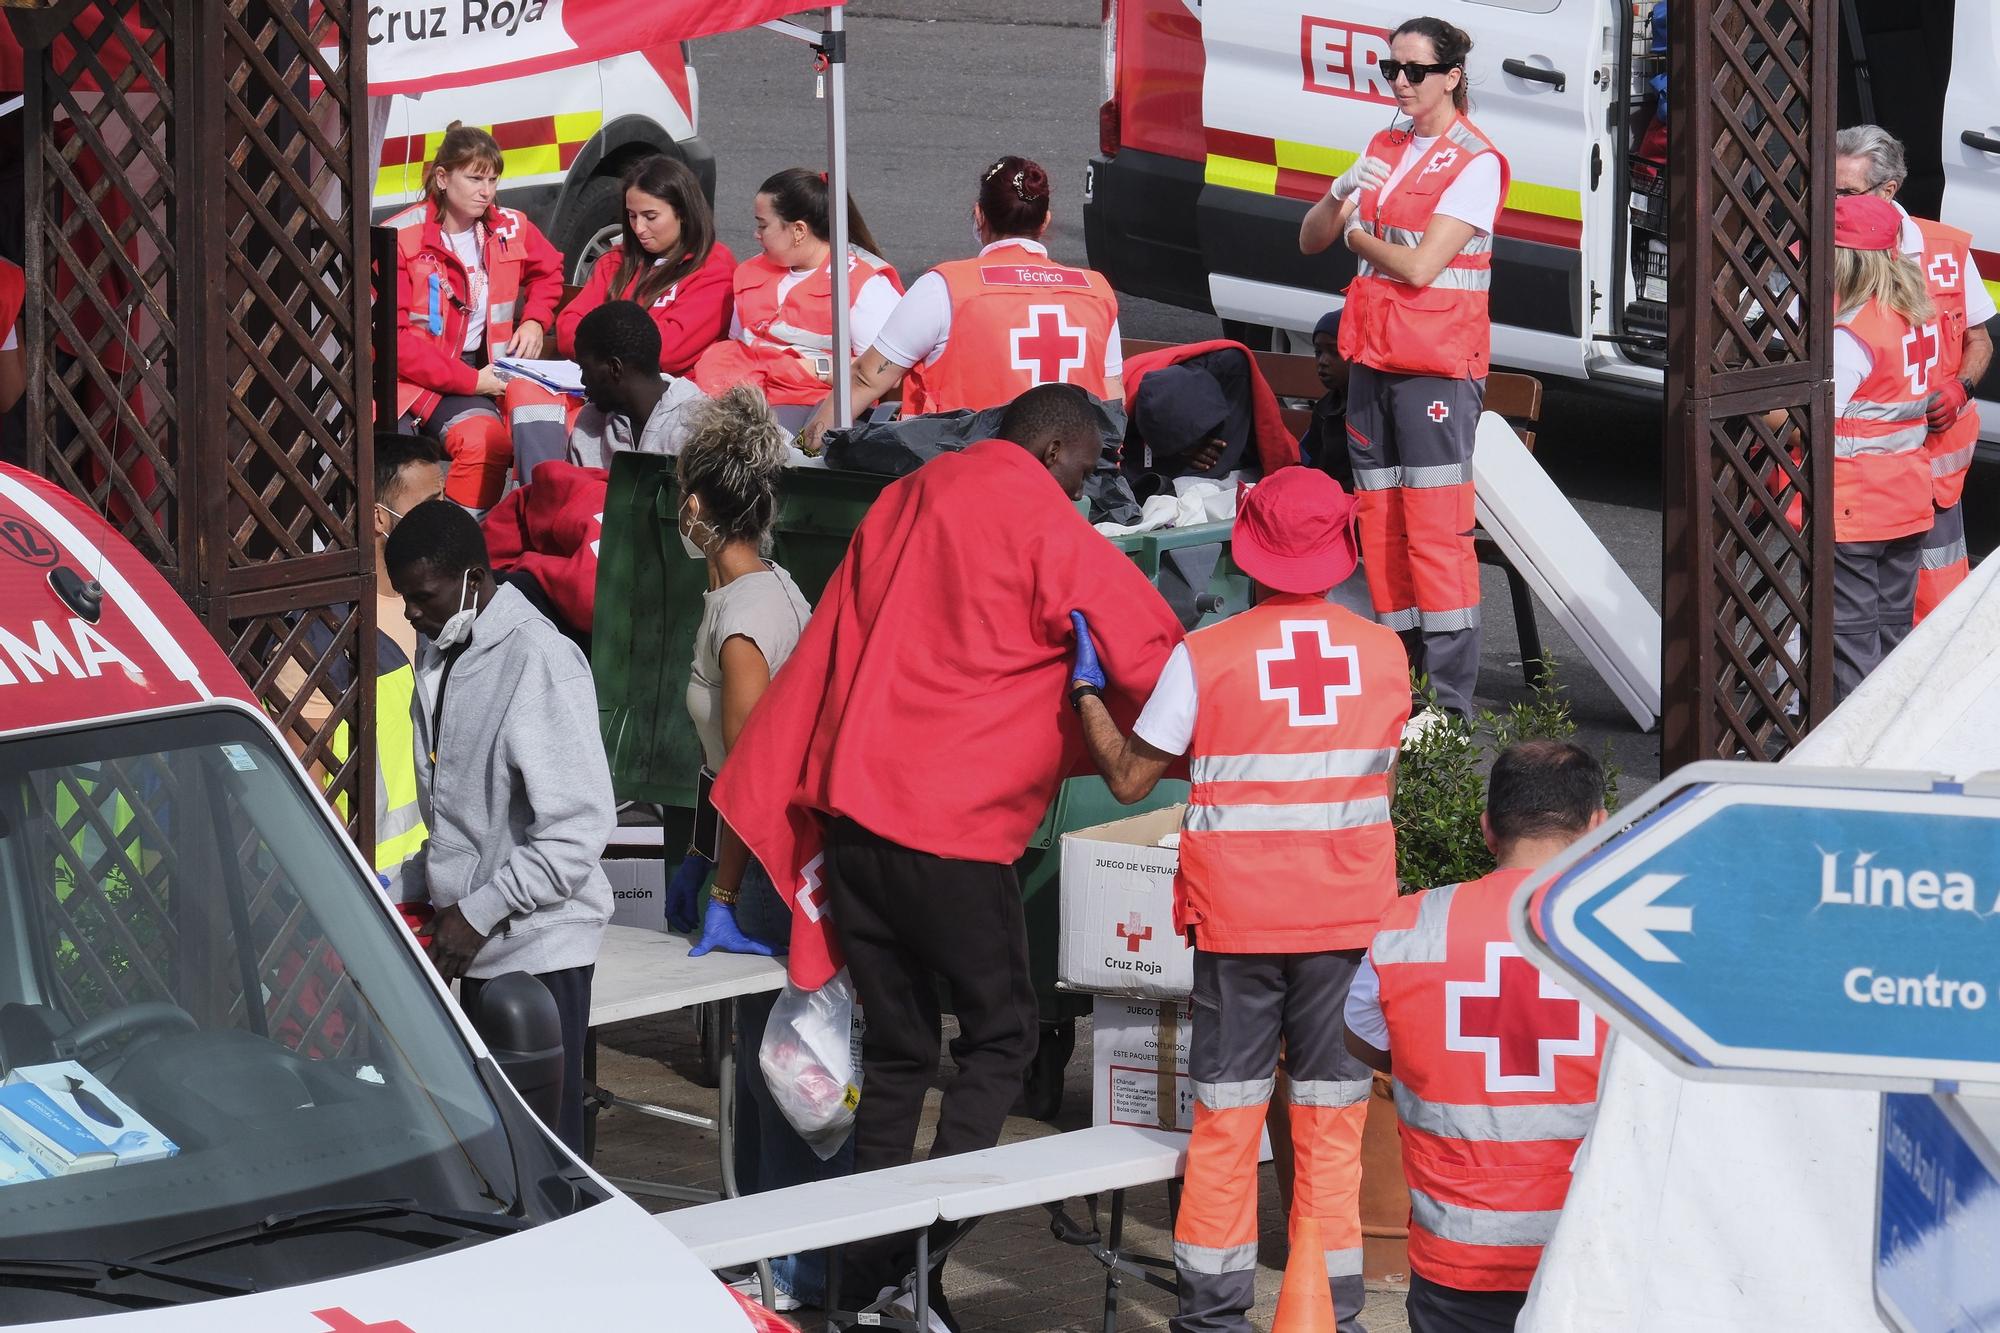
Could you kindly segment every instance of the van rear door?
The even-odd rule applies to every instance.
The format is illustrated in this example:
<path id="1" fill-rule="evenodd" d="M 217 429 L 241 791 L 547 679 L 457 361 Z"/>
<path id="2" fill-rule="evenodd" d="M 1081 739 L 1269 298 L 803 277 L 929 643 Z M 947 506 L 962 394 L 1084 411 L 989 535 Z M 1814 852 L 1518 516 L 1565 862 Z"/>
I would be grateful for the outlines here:
<path id="1" fill-rule="evenodd" d="M 1353 0 L 1320 3 L 1207 5 L 1203 11 L 1206 69 L 1203 92 L 1206 162 L 1201 234 L 1216 310 L 1222 317 L 1308 331 L 1353 276 L 1353 261 L 1342 246 L 1310 259 L 1297 255 L 1296 226 L 1303 212 L 1391 120 L 1395 101 L 1376 67 L 1409 6 Z M 1472 117 L 1509 159 L 1514 179 L 1497 227 L 1492 303 L 1495 363 L 1574 377 L 1583 374 L 1589 322 L 1583 243 L 1585 201 L 1594 186 L 1592 152 L 1609 98 L 1609 35 L 1617 26 L 1616 4 L 1601 0 L 1433 0 L 1427 11 L 1467 30 L 1475 42 L 1471 58 Z"/>
<path id="2" fill-rule="evenodd" d="M 1945 98 L 1941 150 L 1945 182 L 1941 220 L 1972 233 L 1973 256 L 1988 290 L 2000 301 L 2000 88 L 1995 87 L 1994 72 L 2000 65 L 2000 15 L 1992 5 L 1958 5 L 1952 45 L 1952 67 Z M 1979 385 L 1982 440 L 2000 441 L 2000 366 L 1996 366 Z"/>

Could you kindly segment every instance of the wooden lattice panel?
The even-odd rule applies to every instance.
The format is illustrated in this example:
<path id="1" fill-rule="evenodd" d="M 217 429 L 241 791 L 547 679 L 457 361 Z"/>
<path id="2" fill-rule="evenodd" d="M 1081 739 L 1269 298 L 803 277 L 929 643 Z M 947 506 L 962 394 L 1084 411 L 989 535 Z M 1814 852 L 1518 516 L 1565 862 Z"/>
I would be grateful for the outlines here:
<path id="1" fill-rule="evenodd" d="M 1671 7 L 1670 215 L 1675 244 L 1670 279 L 1665 597 L 1666 645 L 1663 757 L 1670 765 L 1718 757 L 1781 758 L 1831 706 L 1831 392 L 1830 383 L 1832 155 L 1837 19 L 1831 0 L 1693 0 Z"/>

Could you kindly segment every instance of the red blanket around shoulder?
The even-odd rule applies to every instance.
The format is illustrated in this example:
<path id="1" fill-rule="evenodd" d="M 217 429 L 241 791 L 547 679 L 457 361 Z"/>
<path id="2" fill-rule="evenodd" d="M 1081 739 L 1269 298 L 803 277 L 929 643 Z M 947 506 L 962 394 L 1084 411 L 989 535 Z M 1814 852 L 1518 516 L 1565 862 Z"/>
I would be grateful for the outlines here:
<path id="1" fill-rule="evenodd" d="M 1123 377 L 1126 411 L 1129 419 L 1141 380 L 1151 370 L 1182 363 L 1202 354 L 1230 349 L 1243 352 L 1249 366 L 1252 400 L 1253 440 L 1264 476 L 1300 462 L 1298 439 L 1285 426 L 1279 404 L 1253 354 L 1240 343 L 1224 339 L 1167 347 L 1133 356 L 1125 362 Z"/>
<path id="2" fill-rule="evenodd" d="M 599 545 L 608 486 L 608 471 L 552 460 L 535 467 L 533 482 L 506 495 L 487 515 L 482 526 L 494 570 L 503 572 L 521 570 L 535 576 L 570 629 L 589 634 L 593 621 Z"/>
<path id="3" fill-rule="evenodd" d="M 821 815 L 842 815 L 903 846 L 949 858 L 1004 863 L 1018 860 L 1063 778 L 1089 766 L 1066 692 L 1074 647 L 1069 611 L 1085 613 L 1110 682 L 1106 702 L 1128 727 L 1183 634 L 1173 612 L 1132 562 L 1090 527 L 1042 464 L 1013 442 L 989 440 L 938 458 L 885 489 L 866 515 L 792 654 L 756 708 L 724 767 L 713 798 L 794 908 L 789 969 L 798 986 L 815 989 L 839 969 L 820 880 Z"/>

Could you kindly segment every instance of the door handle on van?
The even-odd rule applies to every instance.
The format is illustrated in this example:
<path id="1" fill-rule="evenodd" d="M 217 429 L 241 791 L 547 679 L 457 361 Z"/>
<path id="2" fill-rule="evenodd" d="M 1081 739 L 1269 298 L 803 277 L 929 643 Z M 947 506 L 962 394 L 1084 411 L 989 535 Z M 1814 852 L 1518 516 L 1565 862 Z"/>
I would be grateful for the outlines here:
<path id="1" fill-rule="evenodd" d="M 1996 139 L 1974 130 L 1966 130 L 1961 133 L 1961 143 L 1986 153 L 2000 154 L 2000 139 Z"/>
<path id="2" fill-rule="evenodd" d="M 1551 85 L 1559 92 L 1566 90 L 1566 76 L 1562 71 L 1545 69 L 1515 58 L 1507 58 L 1502 61 L 1503 70 L 1507 73 L 1529 81 Z"/>

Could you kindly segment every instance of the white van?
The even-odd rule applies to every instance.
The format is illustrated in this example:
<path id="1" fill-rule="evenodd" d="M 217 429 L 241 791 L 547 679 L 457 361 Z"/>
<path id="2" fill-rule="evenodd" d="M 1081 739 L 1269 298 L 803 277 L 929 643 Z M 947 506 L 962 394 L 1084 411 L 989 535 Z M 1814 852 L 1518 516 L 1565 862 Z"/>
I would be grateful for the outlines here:
<path id="1" fill-rule="evenodd" d="M 620 233 L 624 210 L 617 182 L 629 164 L 657 152 L 679 158 L 693 170 L 712 200 L 715 176 L 714 153 L 698 134 L 698 80 L 685 43 L 672 44 L 528 76 L 391 98 L 388 126 L 373 188 L 372 215 L 378 223 L 424 196 L 424 170 L 453 120 L 488 129 L 498 141 L 506 158 L 498 202 L 525 213 L 566 257 L 566 281 L 581 286 L 596 259 Z"/>
<path id="2" fill-rule="evenodd" d="M 1555 376 L 1659 387 L 1665 363 L 1665 171 L 1645 155 L 1664 149 L 1653 76 L 1664 72 L 1664 34 L 1652 34 L 1653 0 L 1230 0 L 1104 0 L 1104 87 L 1099 152 L 1090 162 L 1085 215 L 1089 260 L 1123 292 L 1218 314 L 1234 336 L 1269 346 L 1274 335 L 1304 338 L 1354 275 L 1344 246 L 1310 258 L 1297 251 L 1298 224 L 1309 206 L 1391 118 L 1394 101 L 1375 66 L 1396 26 L 1417 14 L 1436 15 L 1472 35 L 1472 117 L 1510 159 L 1514 181 L 1497 226 L 1491 299 L 1494 364 Z M 1845 0 L 1873 76 L 1857 81 L 1851 50 L 1842 57 L 1842 123 L 1874 118 L 1908 145 L 1911 178 L 1899 197 L 1908 209 L 1969 230 L 1987 287 L 2000 294 L 2000 103 L 1991 94 L 2000 59 L 2000 4 L 1933 6 Z M 2000 439 L 2000 367 L 1981 386 L 1982 429 L 1988 442 Z"/>
<path id="3" fill-rule="evenodd" d="M 644 1211 L 567 1152 L 529 1110 L 508 1079 L 550 1074 L 547 1024 L 489 1022 L 492 1050 L 466 1022 L 324 803 L 214 640 L 159 576 L 96 515 L 38 477 L 0 464 L 0 1326 L 152 1333 L 411 1333 L 778 1329 L 791 1326 L 743 1303 Z"/>

